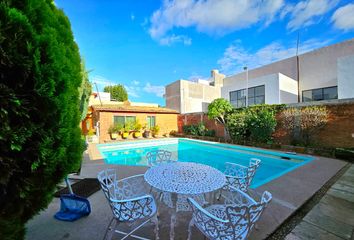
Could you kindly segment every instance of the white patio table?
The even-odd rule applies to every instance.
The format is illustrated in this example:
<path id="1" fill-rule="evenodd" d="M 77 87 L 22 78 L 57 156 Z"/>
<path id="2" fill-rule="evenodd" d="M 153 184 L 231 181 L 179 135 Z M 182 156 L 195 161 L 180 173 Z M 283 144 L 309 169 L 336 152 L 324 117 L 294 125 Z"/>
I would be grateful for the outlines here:
<path id="1" fill-rule="evenodd" d="M 172 163 L 163 163 L 148 169 L 144 175 L 145 181 L 158 190 L 164 192 L 174 193 L 178 195 L 198 195 L 208 193 L 220 189 L 225 185 L 226 181 L 225 175 L 223 173 L 216 169 L 207 165 L 189 162 L 174 162 Z M 176 209 L 174 209 L 171 216 L 170 239 L 174 239 L 174 227 L 176 220 Z M 177 206 L 176 201 L 174 206 Z"/>

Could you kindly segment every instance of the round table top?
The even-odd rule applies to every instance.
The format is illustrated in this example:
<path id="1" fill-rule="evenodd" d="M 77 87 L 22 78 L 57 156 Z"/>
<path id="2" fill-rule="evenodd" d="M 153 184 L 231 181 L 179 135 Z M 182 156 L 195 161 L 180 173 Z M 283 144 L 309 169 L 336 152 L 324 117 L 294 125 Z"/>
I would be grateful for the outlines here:
<path id="1" fill-rule="evenodd" d="M 226 179 L 223 173 L 216 169 L 207 165 L 189 162 L 176 162 L 172 163 L 163 163 L 152 167 L 148 169 L 144 176 L 146 182 L 147 182 L 152 186 L 162 191 L 171 192 L 182 194 L 200 194 L 210 192 L 219 189 L 225 185 Z"/>

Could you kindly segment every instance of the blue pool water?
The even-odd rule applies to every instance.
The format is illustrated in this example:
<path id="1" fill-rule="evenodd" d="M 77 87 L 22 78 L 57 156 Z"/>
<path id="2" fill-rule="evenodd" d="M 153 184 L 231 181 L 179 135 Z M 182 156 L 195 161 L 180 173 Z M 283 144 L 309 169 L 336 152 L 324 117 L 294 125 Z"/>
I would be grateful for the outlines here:
<path id="1" fill-rule="evenodd" d="M 261 164 L 257 172 L 253 181 L 252 188 L 257 187 L 274 179 L 312 160 L 312 157 L 300 156 L 289 154 L 271 151 L 218 143 L 186 139 L 177 139 L 148 140 L 144 141 L 126 142 L 110 144 L 99 144 L 98 148 L 104 159 L 107 164 L 133 165 L 136 166 L 147 166 L 147 161 L 145 157 L 146 153 L 152 150 L 159 149 L 167 150 L 173 152 L 173 157 L 182 162 L 193 162 L 205 164 L 213 167 L 221 171 L 225 171 L 225 162 L 231 162 L 240 164 L 246 166 L 249 164 L 249 159 L 254 157 L 261 160 Z"/>

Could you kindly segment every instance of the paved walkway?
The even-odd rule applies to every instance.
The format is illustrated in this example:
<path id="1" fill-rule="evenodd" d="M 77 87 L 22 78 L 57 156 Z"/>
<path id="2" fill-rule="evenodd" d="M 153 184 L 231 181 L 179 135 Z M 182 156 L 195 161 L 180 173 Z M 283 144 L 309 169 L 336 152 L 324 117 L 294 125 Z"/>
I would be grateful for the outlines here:
<path id="1" fill-rule="evenodd" d="M 318 203 L 303 219 L 292 231 L 291 233 L 287 235 L 286 240 L 311 239 L 341 240 L 343 239 L 354 240 L 354 165 L 352 165 L 327 192 L 324 196 Z"/>

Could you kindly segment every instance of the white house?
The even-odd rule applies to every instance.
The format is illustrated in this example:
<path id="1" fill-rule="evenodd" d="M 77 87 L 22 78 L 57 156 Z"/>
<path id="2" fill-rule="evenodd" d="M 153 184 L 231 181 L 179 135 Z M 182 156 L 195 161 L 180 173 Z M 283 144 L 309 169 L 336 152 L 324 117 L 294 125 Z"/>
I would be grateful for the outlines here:
<path id="1" fill-rule="evenodd" d="M 280 104 L 337 99 L 354 98 L 354 38 L 347 41 L 325 47 L 297 56 L 292 57 L 257 68 L 249 70 L 227 77 L 216 70 L 213 70 L 209 85 L 203 83 L 180 80 L 171 84 L 166 86 L 166 106 L 182 113 L 201 112 L 207 110 L 207 105 L 216 98 L 221 97 L 227 99 L 236 107 L 265 103 L 268 104 Z"/>

